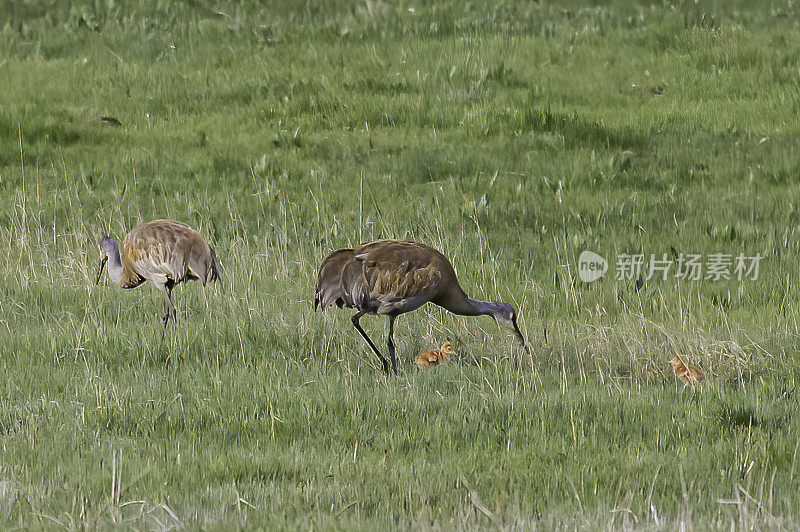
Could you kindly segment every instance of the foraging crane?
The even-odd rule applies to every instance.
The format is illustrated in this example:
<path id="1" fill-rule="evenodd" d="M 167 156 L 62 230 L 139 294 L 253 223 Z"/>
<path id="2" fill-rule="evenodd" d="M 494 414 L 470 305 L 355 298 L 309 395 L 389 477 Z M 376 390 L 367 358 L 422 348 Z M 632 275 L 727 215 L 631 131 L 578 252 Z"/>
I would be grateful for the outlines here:
<path id="1" fill-rule="evenodd" d="M 358 320 L 367 313 L 389 316 L 388 348 L 393 372 L 397 373 L 395 349 L 393 337 L 395 319 L 401 314 L 415 310 L 430 301 L 457 315 L 472 316 L 487 315 L 493 317 L 499 325 L 513 331 L 527 351 L 528 348 L 516 322 L 517 315 L 513 307 L 505 302 L 486 302 L 469 298 L 459 284 L 451 263 L 438 251 L 422 244 L 408 241 L 384 240 L 364 244 L 354 249 L 343 249 L 333 252 L 324 259 L 319 269 L 315 298 L 315 311 L 319 305 L 324 310 L 331 305 L 356 309 L 357 313 L 351 318 L 353 325 L 382 363 L 384 373 L 389 374 L 388 362 L 361 327 Z"/>
<path id="2" fill-rule="evenodd" d="M 149 279 L 164 295 L 165 300 L 163 319 L 165 329 L 170 318 L 175 321 L 177 314 L 171 300 L 171 291 L 176 284 L 190 280 L 200 281 L 205 284 L 220 279 L 220 267 L 214 249 L 210 247 L 199 233 L 184 223 L 167 220 L 158 220 L 141 225 L 134 229 L 124 238 L 122 257 L 117 241 L 106 236 L 101 239 L 101 256 L 97 282 L 99 284 L 104 266 L 108 263 L 108 273 L 113 282 L 127 289 L 137 287 Z"/>

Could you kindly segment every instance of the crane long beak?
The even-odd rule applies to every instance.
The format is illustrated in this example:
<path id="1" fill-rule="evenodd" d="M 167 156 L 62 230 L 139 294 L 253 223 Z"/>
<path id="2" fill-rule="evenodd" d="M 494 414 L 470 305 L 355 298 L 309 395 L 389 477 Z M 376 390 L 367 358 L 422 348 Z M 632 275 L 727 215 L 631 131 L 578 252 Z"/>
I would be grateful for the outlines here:
<path id="1" fill-rule="evenodd" d="M 99 269 L 96 281 L 96 285 L 99 284 L 103 270 L 107 261 L 107 257 L 105 257 L 100 260 Z"/>
<path id="2" fill-rule="evenodd" d="M 515 334 L 521 343 L 527 354 L 531 353 L 530 349 L 517 325 L 516 321 L 516 317 L 513 317 L 512 321 L 513 327 Z"/>

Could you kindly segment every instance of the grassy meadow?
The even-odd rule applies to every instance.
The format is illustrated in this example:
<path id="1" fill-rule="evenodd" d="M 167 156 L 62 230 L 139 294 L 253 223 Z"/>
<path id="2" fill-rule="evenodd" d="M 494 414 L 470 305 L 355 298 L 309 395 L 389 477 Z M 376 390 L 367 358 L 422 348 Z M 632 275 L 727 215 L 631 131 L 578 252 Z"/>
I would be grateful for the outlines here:
<path id="1" fill-rule="evenodd" d="M 462 0 L 213 2 L 0 0 L 0 528 L 363 529 L 800 528 L 799 264 L 800 258 L 800 5 L 793 1 L 469 2 Z M 397 320 L 400 375 L 389 379 L 350 323 L 351 311 L 312 312 L 316 266 L 329 251 L 378 238 L 415 238 L 445 252 L 470 296 L 515 304 L 531 354 L 487 317 L 463 319 L 430 305 Z M 150 284 L 125 292 L 105 278 L 95 286 L 100 234 L 121 238 L 138 223 L 159 218 L 182 220 L 201 231 L 216 249 L 224 269 L 224 283 L 215 286 L 181 285 L 174 292 L 178 324 L 163 332 L 161 295 Z M 762 255 L 758 279 L 736 280 L 616 280 L 613 265 L 618 254 L 707 254 Z M 587 248 L 610 260 L 606 278 L 587 284 L 577 278 L 578 255 Z M 678 353 L 707 373 L 699 389 L 684 388 L 666 363 Z M 412 364 L 417 352 L 451 341 L 457 353 L 445 364 L 423 373 Z M 379 346 L 385 345 L 386 319 L 365 316 L 361 323 Z"/>

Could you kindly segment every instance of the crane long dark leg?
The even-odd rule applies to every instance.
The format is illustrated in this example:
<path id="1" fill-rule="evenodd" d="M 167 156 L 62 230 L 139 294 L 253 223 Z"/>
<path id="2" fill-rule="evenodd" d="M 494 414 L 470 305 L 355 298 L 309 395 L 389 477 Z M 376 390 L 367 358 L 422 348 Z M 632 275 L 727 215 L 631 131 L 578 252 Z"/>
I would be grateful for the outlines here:
<path id="1" fill-rule="evenodd" d="M 397 375 L 397 365 L 395 353 L 395 345 L 393 339 L 394 327 L 395 315 L 389 315 L 389 326 L 388 341 L 387 343 L 393 372 Z"/>
<path id="2" fill-rule="evenodd" d="M 355 328 L 366 341 L 371 348 L 379 358 L 383 366 L 383 370 L 386 375 L 390 374 L 389 373 L 389 366 L 387 361 L 361 327 L 359 323 L 359 319 L 366 313 L 362 311 L 353 316 L 351 320 Z"/>

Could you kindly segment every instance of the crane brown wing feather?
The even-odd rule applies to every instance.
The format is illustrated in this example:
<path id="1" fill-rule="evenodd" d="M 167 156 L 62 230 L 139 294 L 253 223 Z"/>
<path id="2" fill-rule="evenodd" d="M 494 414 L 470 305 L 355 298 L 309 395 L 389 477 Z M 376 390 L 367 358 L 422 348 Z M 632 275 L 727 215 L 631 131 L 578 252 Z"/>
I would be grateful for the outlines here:
<path id="1" fill-rule="evenodd" d="M 441 278 L 441 274 L 433 264 L 416 264 L 406 260 L 398 266 L 388 263 L 382 263 L 375 261 L 363 261 L 363 270 L 370 298 L 386 301 L 406 299 L 421 293 L 434 286 L 437 281 Z"/>
<path id="2" fill-rule="evenodd" d="M 444 285 L 443 280 L 448 276 L 455 278 L 451 265 L 440 253 L 425 245 L 406 241 L 383 240 L 365 244 L 355 249 L 344 249 L 333 252 L 325 258 L 319 269 L 315 297 L 315 309 L 321 306 L 323 310 L 333 304 L 356 308 L 366 312 L 384 313 L 394 311 L 405 311 L 437 296 Z"/>
<path id="3" fill-rule="evenodd" d="M 139 277 L 169 279 L 177 283 L 189 279 L 198 279 L 204 284 L 219 279 L 219 264 L 213 249 L 208 245 L 200 234 L 189 226 L 180 222 L 168 220 L 158 220 L 135 228 L 126 236 L 123 246 L 126 262 L 128 260 Z"/>
<path id="4" fill-rule="evenodd" d="M 439 259 L 440 255 L 431 248 L 414 242 L 392 241 L 380 241 L 363 246 L 355 251 L 355 258 L 362 260 L 363 274 L 368 297 L 380 301 L 384 304 L 416 296 L 436 289 L 442 278 L 443 265 Z"/>

